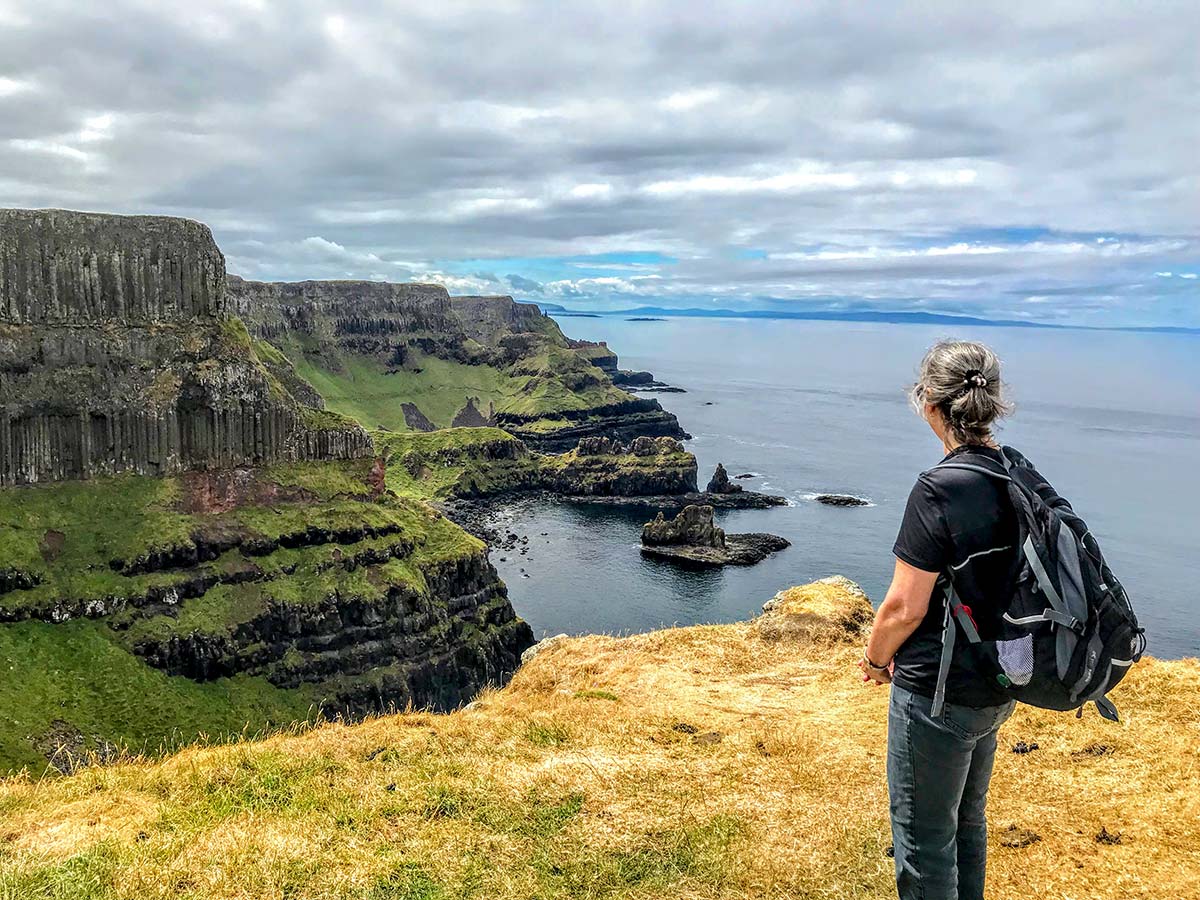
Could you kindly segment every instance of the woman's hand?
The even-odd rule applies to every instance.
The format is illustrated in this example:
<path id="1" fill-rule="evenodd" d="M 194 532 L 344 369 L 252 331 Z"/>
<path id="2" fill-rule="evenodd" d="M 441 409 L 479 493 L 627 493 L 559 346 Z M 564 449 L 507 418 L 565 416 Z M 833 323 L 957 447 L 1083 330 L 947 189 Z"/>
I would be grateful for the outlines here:
<path id="1" fill-rule="evenodd" d="M 880 667 L 873 664 L 865 653 L 858 664 L 864 683 L 872 682 L 877 685 L 889 684 L 892 680 L 894 662 L 890 662 L 885 666 Z"/>

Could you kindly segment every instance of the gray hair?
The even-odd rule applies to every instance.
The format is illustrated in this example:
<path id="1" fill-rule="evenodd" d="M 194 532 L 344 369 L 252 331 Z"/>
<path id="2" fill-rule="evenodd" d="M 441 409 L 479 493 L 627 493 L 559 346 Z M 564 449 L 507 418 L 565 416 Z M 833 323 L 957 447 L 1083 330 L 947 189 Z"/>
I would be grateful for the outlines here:
<path id="1" fill-rule="evenodd" d="M 1001 381 L 1000 360 L 993 350 L 978 341 L 943 340 L 931 347 L 922 360 L 917 381 L 910 390 L 910 400 L 918 413 L 924 416 L 926 405 L 932 405 L 941 412 L 952 436 L 962 444 L 983 444 L 992 439 L 992 423 L 1012 412 L 1012 407 L 1005 397 L 1004 386 Z"/>

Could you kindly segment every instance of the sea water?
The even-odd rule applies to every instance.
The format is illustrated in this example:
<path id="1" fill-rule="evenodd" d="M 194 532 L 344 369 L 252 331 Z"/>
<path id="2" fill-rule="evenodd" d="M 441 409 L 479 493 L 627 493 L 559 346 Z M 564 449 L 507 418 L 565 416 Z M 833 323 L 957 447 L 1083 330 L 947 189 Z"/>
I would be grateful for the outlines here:
<path id="1" fill-rule="evenodd" d="M 1181 335 L 985 327 L 962 328 L 860 323 L 675 318 L 654 322 L 572 317 L 559 320 L 570 336 L 610 342 L 624 368 L 645 369 L 688 393 L 656 395 L 695 438 L 686 445 L 698 457 L 702 488 L 719 460 L 732 475 L 755 473 L 742 486 L 788 497 L 789 507 L 717 513 L 726 531 L 766 531 L 785 536 L 793 545 L 754 567 L 696 570 L 641 556 L 637 545 L 646 510 L 522 503 L 500 510 L 506 525 L 529 538 L 526 552 L 493 550 L 492 557 L 509 587 L 514 606 L 538 634 L 642 631 L 668 625 L 732 621 L 750 617 L 778 590 L 838 572 L 860 583 L 875 603 L 883 598 L 894 564 L 891 549 L 909 491 L 918 473 L 941 459 L 940 444 L 907 404 L 905 390 L 927 345 L 948 335 L 986 341 L 1000 353 L 1017 410 L 1000 437 L 1026 454 L 1090 524 L 1149 632 L 1150 652 L 1161 657 L 1200 656 L 1200 337 Z M 818 492 L 846 492 L 870 499 L 867 507 L 831 508 L 811 499 Z"/>

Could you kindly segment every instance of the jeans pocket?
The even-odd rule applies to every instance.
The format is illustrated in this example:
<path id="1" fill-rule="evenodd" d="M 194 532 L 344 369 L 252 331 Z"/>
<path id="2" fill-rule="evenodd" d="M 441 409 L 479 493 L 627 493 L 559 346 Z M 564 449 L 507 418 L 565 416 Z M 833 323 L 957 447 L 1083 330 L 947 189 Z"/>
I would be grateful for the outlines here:
<path id="1" fill-rule="evenodd" d="M 1014 704 L 1010 702 L 999 706 L 976 708 L 947 703 L 944 708 L 943 723 L 947 729 L 965 739 L 976 740 L 994 731 L 1007 720 L 1013 710 Z"/>

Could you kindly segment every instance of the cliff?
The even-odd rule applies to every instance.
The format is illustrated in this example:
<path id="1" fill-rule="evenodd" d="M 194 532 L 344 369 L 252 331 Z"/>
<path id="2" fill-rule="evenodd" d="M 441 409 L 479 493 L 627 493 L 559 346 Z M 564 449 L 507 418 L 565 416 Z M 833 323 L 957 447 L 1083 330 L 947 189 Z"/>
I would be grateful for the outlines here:
<path id="1" fill-rule="evenodd" d="M 49 210 L 0 210 L 0 485 L 56 481 L 123 472 L 160 475 L 190 470 L 319 458 L 351 459 L 371 454 L 370 441 L 360 427 L 335 415 L 312 415 L 265 366 L 243 326 L 226 311 L 224 260 L 205 225 L 161 217 L 128 217 Z"/>
<path id="2" fill-rule="evenodd" d="M 0 691 L 0 770 L 42 762 L 69 769 L 83 751 L 224 736 L 326 714 L 361 715 L 409 705 L 450 708 L 510 673 L 533 634 L 515 615 L 483 545 L 424 503 L 388 491 L 386 466 L 360 424 L 332 409 L 281 351 L 249 333 L 233 312 L 241 306 L 271 313 L 254 324 L 262 334 L 303 334 L 362 355 L 392 346 L 391 334 L 435 333 L 427 347 L 437 350 L 453 320 L 446 291 L 432 286 L 358 285 L 275 286 L 269 304 L 230 303 L 223 258 L 204 225 L 177 219 L 47 211 L 0 210 L 0 664 L 7 675 Z"/>
<path id="3" fill-rule="evenodd" d="M 885 772 L 886 691 L 862 685 L 854 670 L 871 610 L 862 594 L 842 578 L 784 591 L 751 623 L 682 628 L 624 637 L 560 638 L 542 645 L 509 685 L 450 715 L 411 713 L 227 746 L 191 748 L 162 761 L 128 760 L 56 780 L 9 779 L 0 786 L 3 884 L 13 896 L 62 896 L 367 898 L 484 896 L 498 900 L 532 897 L 881 898 L 893 895 Z M 990 804 L 989 897 L 1112 897 L 1167 900 L 1195 896 L 1195 858 L 1200 846 L 1200 796 L 1195 789 L 1200 661 L 1143 661 L 1116 690 L 1124 724 L 1021 708 L 1002 729 Z M 1020 741 L 1036 751 L 1011 753 Z"/>
<path id="4" fill-rule="evenodd" d="M 304 381 L 314 386 L 329 408 L 359 420 L 368 427 L 400 432 L 466 425 L 498 425 L 512 431 L 537 450 L 553 452 L 571 449 L 583 437 L 604 435 L 627 443 L 639 436 L 686 437 L 677 420 L 654 400 L 637 399 L 615 385 L 603 365 L 617 357 L 603 346 L 571 341 L 535 305 L 518 303 L 508 296 L 449 297 L 444 288 L 432 285 L 346 282 L 259 283 L 229 278 L 231 304 L 256 338 L 271 343 Z"/>
<path id="5" fill-rule="evenodd" d="M 413 705 L 447 709 L 467 700 L 482 686 L 505 681 L 533 634 L 515 615 L 483 545 L 421 502 L 396 496 L 386 489 L 387 472 L 379 460 L 288 464 L 159 478 L 129 476 L 0 491 L 0 623 L 0 664 L 9 675 L 0 694 L 0 769 L 49 761 L 66 769 L 83 750 L 119 745 L 152 750 L 168 739 L 189 741 L 204 733 L 215 737 L 310 718 L 314 713 L 360 715 Z"/>

